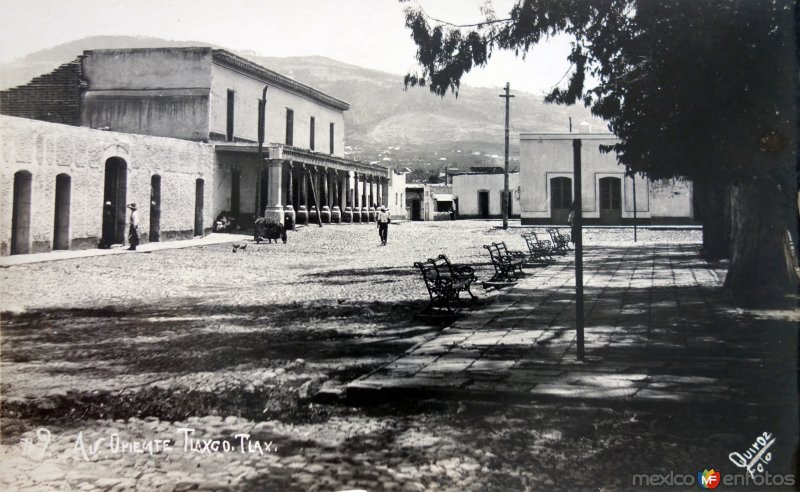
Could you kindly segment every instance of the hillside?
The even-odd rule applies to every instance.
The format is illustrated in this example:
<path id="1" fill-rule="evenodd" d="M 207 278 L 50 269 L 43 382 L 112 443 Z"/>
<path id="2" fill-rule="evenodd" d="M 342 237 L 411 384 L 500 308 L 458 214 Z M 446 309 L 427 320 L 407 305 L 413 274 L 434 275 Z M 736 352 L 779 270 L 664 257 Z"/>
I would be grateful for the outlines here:
<path id="1" fill-rule="evenodd" d="M 352 109 L 345 113 L 347 150 L 354 158 L 413 168 L 440 168 L 446 165 L 464 168 L 474 165 L 498 165 L 498 157 L 503 155 L 503 132 L 504 108 L 499 89 L 463 86 L 458 97 L 439 98 L 423 87 L 404 90 L 402 76 L 342 63 L 325 57 L 296 57 L 280 58 L 233 51 L 279 73 L 290 74 L 296 79 L 350 103 Z M 202 42 L 171 41 L 155 38 L 119 36 L 102 36 L 85 38 L 31 54 L 7 64 L 0 65 L 0 89 L 27 83 L 31 79 L 73 59 L 87 49 L 210 45 Z M 572 116 L 574 124 L 587 120 L 597 129 L 605 127 L 602 122 L 592 117 L 584 107 L 566 107 L 543 104 L 541 96 L 516 92 L 516 96 L 511 102 L 511 155 L 518 155 L 518 132 L 568 132 L 568 118 Z"/>

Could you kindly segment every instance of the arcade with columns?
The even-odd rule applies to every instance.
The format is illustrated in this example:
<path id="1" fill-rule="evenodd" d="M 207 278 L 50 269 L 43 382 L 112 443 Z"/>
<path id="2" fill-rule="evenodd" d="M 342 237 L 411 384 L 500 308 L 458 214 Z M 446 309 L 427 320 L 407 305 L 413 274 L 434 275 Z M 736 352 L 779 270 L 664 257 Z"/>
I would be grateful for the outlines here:
<path id="1" fill-rule="evenodd" d="M 282 223 L 290 228 L 295 224 L 324 223 L 357 223 L 374 221 L 377 208 L 388 205 L 389 195 L 389 170 L 384 167 L 283 145 L 271 145 L 263 148 L 261 166 L 257 158 L 258 150 L 255 145 L 215 145 L 217 154 L 236 156 L 234 167 L 241 169 L 232 181 L 232 204 L 238 201 L 239 191 L 243 186 L 236 182 L 244 173 L 244 167 L 255 167 L 254 172 L 249 175 L 255 178 L 253 203 L 258 203 L 259 216 Z M 239 212 L 232 206 L 234 214 Z"/>

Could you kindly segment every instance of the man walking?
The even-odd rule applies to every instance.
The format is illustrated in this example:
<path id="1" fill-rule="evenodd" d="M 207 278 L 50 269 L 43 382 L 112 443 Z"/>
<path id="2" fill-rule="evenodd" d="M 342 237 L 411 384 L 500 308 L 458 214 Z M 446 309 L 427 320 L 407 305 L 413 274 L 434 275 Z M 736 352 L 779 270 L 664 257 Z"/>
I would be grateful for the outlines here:
<path id="1" fill-rule="evenodd" d="M 391 220 L 388 212 L 385 206 L 381 206 L 379 212 L 377 216 L 377 220 L 379 235 L 382 245 L 386 245 L 388 238 L 388 226 Z"/>

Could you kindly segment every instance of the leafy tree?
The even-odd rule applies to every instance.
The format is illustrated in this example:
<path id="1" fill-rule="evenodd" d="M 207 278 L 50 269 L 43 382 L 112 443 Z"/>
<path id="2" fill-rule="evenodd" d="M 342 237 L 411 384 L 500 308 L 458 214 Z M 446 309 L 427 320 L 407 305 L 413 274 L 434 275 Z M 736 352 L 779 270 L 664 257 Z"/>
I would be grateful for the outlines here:
<path id="1" fill-rule="evenodd" d="M 545 100 L 561 104 L 585 103 L 595 115 L 604 118 L 621 142 L 605 150 L 615 150 L 619 163 L 651 179 L 682 178 L 695 180 L 695 190 L 715 199 L 706 199 L 706 224 L 720 223 L 712 209 L 729 212 L 730 264 L 725 284 L 742 304 L 774 301 L 795 290 L 797 280 L 786 249 L 787 226 L 795 227 L 797 214 L 797 88 L 795 22 L 800 17 L 790 0 L 517 0 L 507 17 L 499 18 L 487 8 L 484 20 L 474 25 L 458 26 L 430 18 L 421 8 L 406 8 L 406 23 L 418 48 L 417 57 L 421 70 L 405 77 L 406 86 L 428 86 L 434 94 L 458 93 L 461 78 L 474 67 L 486 65 L 495 49 L 511 50 L 520 55 L 551 34 L 566 33 L 574 38 L 568 59 L 574 65 L 566 87 L 554 89 Z M 599 82 L 593 87 L 587 86 L 588 73 Z M 714 237 L 712 228 L 705 228 L 705 236 Z"/>

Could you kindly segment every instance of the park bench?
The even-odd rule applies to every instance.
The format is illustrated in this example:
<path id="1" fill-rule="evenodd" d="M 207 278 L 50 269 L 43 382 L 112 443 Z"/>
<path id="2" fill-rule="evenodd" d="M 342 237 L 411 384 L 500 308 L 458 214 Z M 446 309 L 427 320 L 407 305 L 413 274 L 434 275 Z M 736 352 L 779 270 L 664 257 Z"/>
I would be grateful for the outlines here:
<path id="1" fill-rule="evenodd" d="M 553 248 L 552 252 L 556 254 L 562 255 L 566 255 L 571 249 L 569 245 L 571 241 L 570 235 L 563 235 L 558 229 L 554 228 L 549 228 L 545 230 L 549 233 L 552 241 Z"/>
<path id="2" fill-rule="evenodd" d="M 522 267 L 526 260 L 524 253 L 518 252 L 509 252 L 506 247 L 504 242 L 482 246 L 489 251 L 492 264 L 495 270 L 495 275 L 490 279 L 488 283 L 495 283 L 499 282 L 504 283 L 513 282 L 517 280 L 519 276 L 523 275 Z"/>
<path id="3" fill-rule="evenodd" d="M 477 280 L 473 268 L 469 266 L 452 264 L 446 255 L 440 255 L 436 258 L 430 258 L 424 262 L 415 262 L 414 264 L 421 272 L 430 297 L 429 303 L 425 310 L 430 313 L 436 306 L 445 308 L 448 312 L 454 312 L 461 308 L 459 296 L 461 292 L 467 292 L 473 301 L 478 298 L 470 291 L 471 283 Z"/>
<path id="4" fill-rule="evenodd" d="M 539 240 L 535 232 L 531 231 L 531 232 L 522 234 L 521 236 L 526 242 L 529 252 L 528 261 L 535 264 L 546 265 L 552 262 L 552 243 L 548 240 Z"/>

